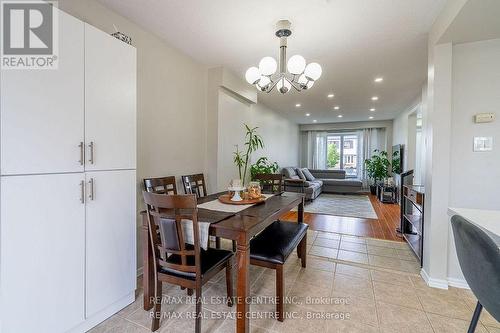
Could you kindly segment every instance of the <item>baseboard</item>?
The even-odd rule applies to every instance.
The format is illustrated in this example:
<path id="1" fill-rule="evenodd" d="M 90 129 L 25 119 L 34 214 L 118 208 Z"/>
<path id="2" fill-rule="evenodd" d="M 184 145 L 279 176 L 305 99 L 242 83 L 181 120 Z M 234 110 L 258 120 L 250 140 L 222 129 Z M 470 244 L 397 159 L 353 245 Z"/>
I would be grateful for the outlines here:
<path id="1" fill-rule="evenodd" d="M 452 287 L 463 289 L 470 289 L 469 285 L 468 284 L 465 279 L 461 279 L 453 278 L 448 277 L 448 285 Z"/>
<path id="2" fill-rule="evenodd" d="M 83 322 L 79 325 L 68 331 L 70 333 L 80 333 L 88 331 L 124 308 L 135 301 L 135 292 L 132 292 L 118 301 L 109 306 L 103 310 L 92 316 L 88 318 Z"/>
<path id="3" fill-rule="evenodd" d="M 441 279 L 431 278 L 423 268 L 422 267 L 420 274 L 421 276 L 429 287 L 431 287 L 441 289 L 448 289 L 448 281 L 444 279 Z"/>

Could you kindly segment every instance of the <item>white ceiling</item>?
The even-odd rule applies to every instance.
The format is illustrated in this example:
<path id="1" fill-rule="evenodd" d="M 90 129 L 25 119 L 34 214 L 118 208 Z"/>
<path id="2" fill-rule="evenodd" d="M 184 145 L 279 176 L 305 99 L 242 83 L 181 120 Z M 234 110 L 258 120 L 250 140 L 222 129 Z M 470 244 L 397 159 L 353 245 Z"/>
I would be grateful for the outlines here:
<path id="1" fill-rule="evenodd" d="M 419 94 L 427 73 L 427 32 L 447 0 L 228 0 L 185 0 L 171 1 L 149 0 L 98 0 L 105 5 L 165 39 L 169 43 L 207 66 L 225 66 L 243 78 L 247 68 L 256 65 L 264 55 L 278 57 L 279 41 L 274 35 L 276 20 L 289 19 L 292 23 L 292 34 L 288 42 L 288 56 L 299 53 L 309 62 L 319 62 L 323 68 L 323 74 L 311 90 L 298 93 L 294 92 L 283 95 L 275 91 L 269 94 L 259 93 L 260 101 L 297 123 L 311 123 L 314 118 L 320 123 L 327 122 L 368 120 L 369 115 L 374 116 L 374 120 L 391 119 L 409 105 Z M 374 84 L 373 78 L 383 75 L 384 83 Z M 339 105 L 343 119 L 338 118 L 339 111 L 332 110 L 334 105 Z M 332 91 L 336 96 L 330 100 L 325 96 Z M 379 96 L 379 102 L 371 102 L 371 96 Z M 295 103 L 300 103 L 302 108 L 296 108 Z M 372 107 L 377 108 L 375 112 L 368 111 Z M 310 113 L 311 117 L 305 117 L 305 113 Z"/>

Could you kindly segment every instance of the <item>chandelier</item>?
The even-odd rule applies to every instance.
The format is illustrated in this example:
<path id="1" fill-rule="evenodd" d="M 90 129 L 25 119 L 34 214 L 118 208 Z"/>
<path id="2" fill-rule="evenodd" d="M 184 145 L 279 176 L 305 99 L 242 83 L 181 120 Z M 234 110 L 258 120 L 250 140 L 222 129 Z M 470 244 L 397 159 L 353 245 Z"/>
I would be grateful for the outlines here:
<path id="1" fill-rule="evenodd" d="M 282 94 L 288 93 L 292 87 L 298 91 L 306 90 L 311 88 L 316 80 L 318 80 L 322 73 L 321 66 L 317 63 L 310 63 L 306 65 L 306 60 L 300 55 L 294 55 L 287 61 L 286 55 L 287 39 L 292 33 L 290 29 L 291 23 L 287 20 L 280 20 L 277 24 L 276 36 L 280 39 L 279 66 L 273 57 L 267 56 L 261 59 L 258 67 L 250 67 L 246 72 L 245 77 L 247 82 L 255 86 L 258 90 L 269 93 L 276 87 Z"/>

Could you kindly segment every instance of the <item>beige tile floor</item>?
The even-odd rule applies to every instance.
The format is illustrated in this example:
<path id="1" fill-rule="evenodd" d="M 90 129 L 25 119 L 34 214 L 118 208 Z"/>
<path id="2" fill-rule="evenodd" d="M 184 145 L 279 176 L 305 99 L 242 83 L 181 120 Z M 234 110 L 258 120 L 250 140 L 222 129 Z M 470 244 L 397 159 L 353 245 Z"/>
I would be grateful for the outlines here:
<path id="1" fill-rule="evenodd" d="M 382 332 L 424 332 L 445 333 L 466 332 L 476 301 L 471 291 L 454 288 L 441 290 L 428 287 L 418 274 L 419 266 L 415 257 L 404 243 L 310 231 L 308 235 L 308 267 L 303 269 L 295 253 L 288 259 L 285 269 L 285 283 L 288 302 L 285 306 L 288 316 L 282 324 L 274 319 L 274 304 L 256 304 L 271 300 L 275 292 L 275 271 L 251 266 L 251 294 L 256 302 L 250 306 L 253 317 L 250 321 L 251 333 L 276 332 Z M 219 302 L 225 295 L 225 284 L 224 275 L 220 274 L 204 287 L 204 300 L 202 326 L 202 332 L 235 332 L 234 310 Z M 159 333 L 194 332 L 194 320 L 186 317 L 194 311 L 194 305 L 187 304 L 188 296 L 176 286 L 168 285 L 163 287 L 164 295 L 169 297 L 162 307 L 163 317 Z M 143 333 L 150 331 L 150 313 L 142 309 L 142 291 L 139 279 L 136 301 L 89 332 L 96 333 Z M 500 333 L 500 323 L 484 311 L 476 333 Z M 182 305 L 167 300 L 177 300 L 176 296 L 183 299 Z"/>

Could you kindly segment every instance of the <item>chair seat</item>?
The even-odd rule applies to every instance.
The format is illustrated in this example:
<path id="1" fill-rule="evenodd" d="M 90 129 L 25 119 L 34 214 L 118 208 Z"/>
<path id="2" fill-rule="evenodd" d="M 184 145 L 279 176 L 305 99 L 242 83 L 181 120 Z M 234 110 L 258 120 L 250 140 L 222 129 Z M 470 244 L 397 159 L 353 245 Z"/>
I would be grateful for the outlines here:
<path id="1" fill-rule="evenodd" d="M 308 227 L 305 223 L 285 222 L 276 221 L 263 231 L 251 240 L 250 247 L 250 258 L 277 264 L 284 264 L 287 258 L 298 245 L 302 239 L 306 234 Z"/>
<path id="2" fill-rule="evenodd" d="M 225 250 L 209 248 L 206 250 L 200 248 L 201 274 L 202 276 L 232 257 L 233 252 Z M 184 272 L 169 268 L 160 268 L 162 273 L 184 278 L 195 280 L 196 278 L 196 273 Z M 174 264 L 181 264 L 181 255 L 172 254 L 167 258 L 166 262 Z M 195 257 L 193 256 L 187 256 L 187 265 L 194 265 Z M 191 245 L 186 243 L 186 250 L 192 250 L 195 248 Z"/>

